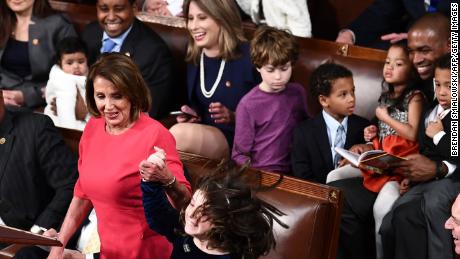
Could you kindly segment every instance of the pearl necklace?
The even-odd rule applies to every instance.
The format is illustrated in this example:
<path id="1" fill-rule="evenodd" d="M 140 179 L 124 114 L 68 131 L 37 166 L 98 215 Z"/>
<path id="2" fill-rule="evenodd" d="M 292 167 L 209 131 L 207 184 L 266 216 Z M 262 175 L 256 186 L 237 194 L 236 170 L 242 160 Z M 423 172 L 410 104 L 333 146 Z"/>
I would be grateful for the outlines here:
<path id="1" fill-rule="evenodd" d="M 222 59 L 216 80 L 209 91 L 207 91 L 205 87 L 204 68 L 204 55 L 203 51 L 202 51 L 200 59 L 200 87 L 203 94 L 206 98 L 208 98 L 212 97 L 217 87 L 220 82 L 225 66 L 225 62 L 226 63 L 224 59 Z"/>

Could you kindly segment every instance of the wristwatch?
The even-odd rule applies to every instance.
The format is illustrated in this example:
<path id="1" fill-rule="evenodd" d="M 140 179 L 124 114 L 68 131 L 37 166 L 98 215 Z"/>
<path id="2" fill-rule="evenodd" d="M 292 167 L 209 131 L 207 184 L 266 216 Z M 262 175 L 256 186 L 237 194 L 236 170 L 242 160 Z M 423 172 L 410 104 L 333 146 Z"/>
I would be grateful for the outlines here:
<path id="1" fill-rule="evenodd" d="M 446 165 L 441 161 L 437 161 L 436 164 L 436 170 L 435 179 L 437 180 L 442 179 L 447 175 L 448 171 L 448 169 Z"/>

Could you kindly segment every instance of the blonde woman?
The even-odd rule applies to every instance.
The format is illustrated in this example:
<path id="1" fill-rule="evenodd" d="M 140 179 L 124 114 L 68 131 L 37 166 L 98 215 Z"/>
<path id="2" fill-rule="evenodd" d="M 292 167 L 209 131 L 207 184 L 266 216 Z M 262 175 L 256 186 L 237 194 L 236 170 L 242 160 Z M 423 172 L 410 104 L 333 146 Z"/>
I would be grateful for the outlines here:
<path id="1" fill-rule="evenodd" d="M 228 146 L 232 146 L 234 133 L 235 109 L 241 98 L 255 85 L 260 82 L 260 77 L 251 63 L 249 52 L 249 46 L 243 34 L 241 19 L 235 2 L 231 0 L 187 0 L 184 4 L 184 14 L 189 32 L 189 44 L 185 61 L 189 62 L 187 70 L 187 93 L 189 104 L 181 107 L 182 114 L 176 118 L 180 124 L 171 129 L 176 138 L 179 149 L 196 153 L 212 150 L 214 151 L 203 155 L 215 155 L 217 150 L 228 156 Z M 212 127 L 203 127 L 189 124 L 179 125 L 186 122 L 191 123 L 199 122 Z M 186 133 L 194 130 L 193 136 Z"/>

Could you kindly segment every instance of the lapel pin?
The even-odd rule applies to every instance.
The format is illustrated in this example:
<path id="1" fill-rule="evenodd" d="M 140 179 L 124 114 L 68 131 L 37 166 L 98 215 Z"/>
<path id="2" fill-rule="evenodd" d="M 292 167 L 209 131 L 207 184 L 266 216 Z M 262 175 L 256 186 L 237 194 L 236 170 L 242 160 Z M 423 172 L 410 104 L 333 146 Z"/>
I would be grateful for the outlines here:
<path id="1" fill-rule="evenodd" d="M 33 45 L 38 45 L 39 44 L 39 40 L 37 39 L 33 39 L 32 42 Z"/>
<path id="2" fill-rule="evenodd" d="M 6 139 L 3 137 L 4 138 L 0 138 L 0 145 L 5 144 L 6 143 Z"/>
<path id="3" fill-rule="evenodd" d="M 225 84 L 226 87 L 231 87 L 231 82 L 230 81 L 226 81 Z"/>

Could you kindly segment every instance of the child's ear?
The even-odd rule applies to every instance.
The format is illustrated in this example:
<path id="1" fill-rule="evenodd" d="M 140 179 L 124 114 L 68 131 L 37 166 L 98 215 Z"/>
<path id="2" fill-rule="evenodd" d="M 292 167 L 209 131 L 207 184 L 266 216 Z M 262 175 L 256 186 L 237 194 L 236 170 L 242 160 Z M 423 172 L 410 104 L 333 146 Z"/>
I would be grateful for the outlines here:
<path id="1" fill-rule="evenodd" d="M 323 95 L 319 95 L 318 98 L 318 100 L 321 106 L 323 107 L 327 107 L 329 106 L 328 101 L 328 97 Z"/>
<path id="2" fill-rule="evenodd" d="M 256 68 L 256 69 L 260 74 L 261 70 L 260 72 L 261 68 Z"/>

